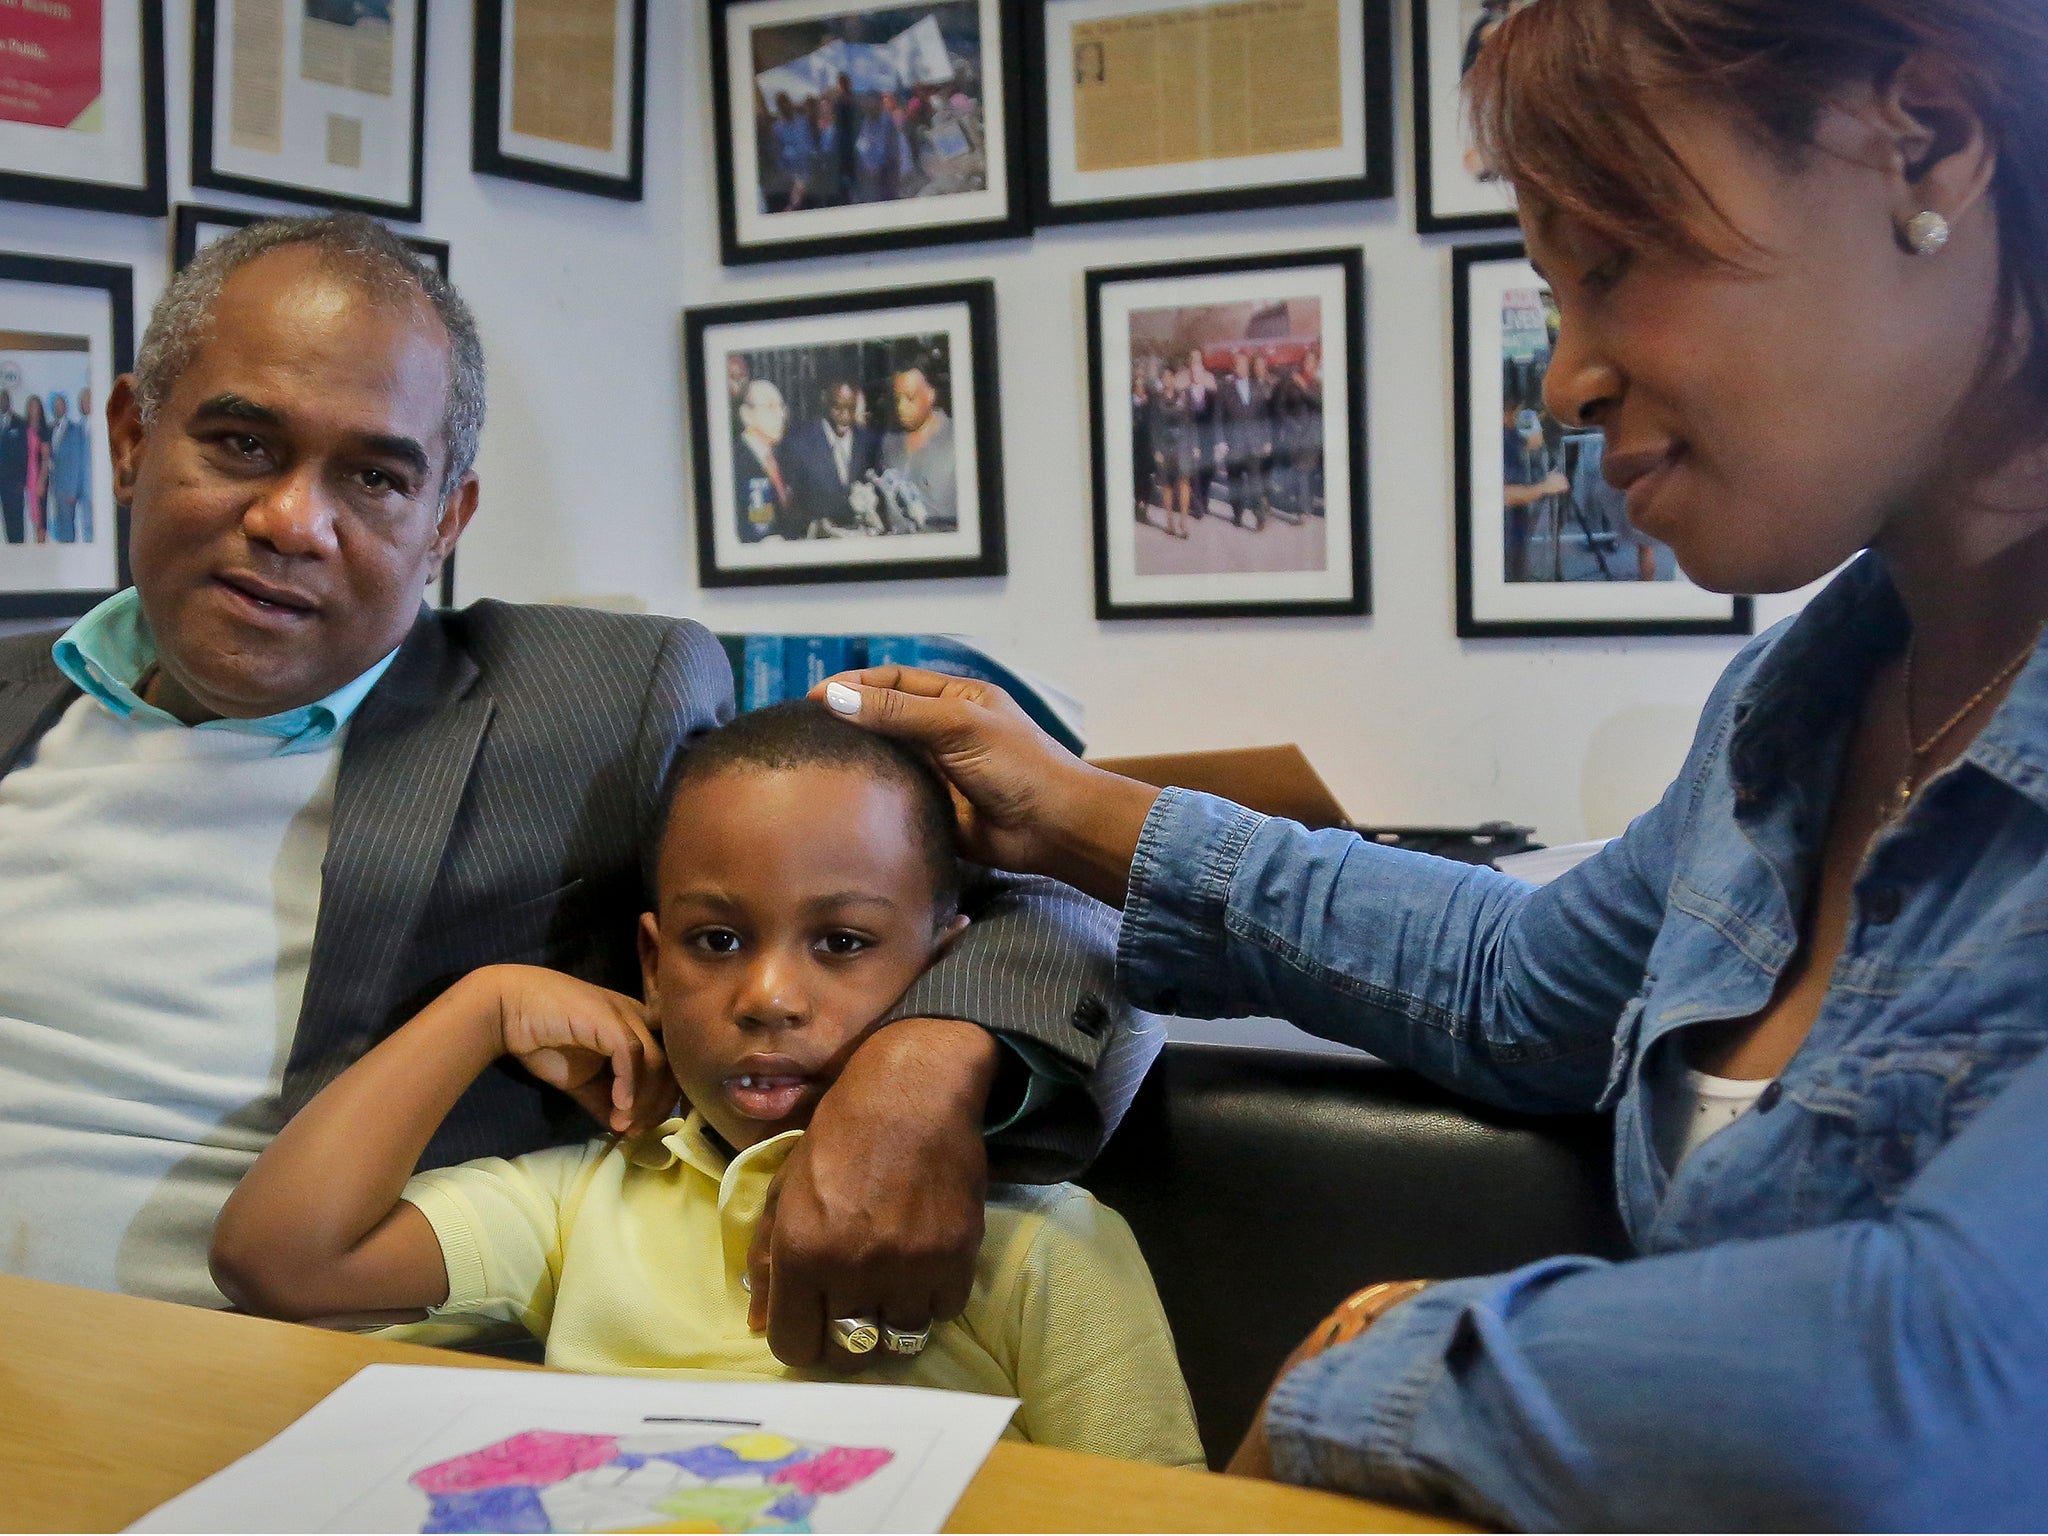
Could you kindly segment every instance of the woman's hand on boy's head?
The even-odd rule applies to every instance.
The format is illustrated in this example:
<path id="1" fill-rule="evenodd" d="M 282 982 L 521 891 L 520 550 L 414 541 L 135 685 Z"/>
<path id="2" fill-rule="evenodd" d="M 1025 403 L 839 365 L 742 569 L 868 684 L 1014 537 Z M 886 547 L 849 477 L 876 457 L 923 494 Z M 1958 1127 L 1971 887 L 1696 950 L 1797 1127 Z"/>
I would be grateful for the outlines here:
<path id="1" fill-rule="evenodd" d="M 617 1134 L 635 1134 L 668 1118 L 680 1094 L 647 1011 L 638 1000 L 555 971 L 533 966 L 504 965 L 487 968 L 496 996 L 499 1046 L 538 1080 L 569 1094 L 604 1128 Z"/>

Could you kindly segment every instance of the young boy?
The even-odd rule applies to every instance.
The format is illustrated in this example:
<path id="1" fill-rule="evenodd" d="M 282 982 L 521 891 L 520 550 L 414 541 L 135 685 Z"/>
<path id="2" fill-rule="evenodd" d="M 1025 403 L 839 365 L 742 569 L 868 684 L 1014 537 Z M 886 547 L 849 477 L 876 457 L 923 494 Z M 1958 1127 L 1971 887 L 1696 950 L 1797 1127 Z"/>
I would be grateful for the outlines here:
<path id="1" fill-rule="evenodd" d="M 546 969 L 499 965 L 470 974 L 336 1080 L 286 1126 L 227 1202 L 212 1243 L 212 1272 L 225 1293 L 248 1311 L 288 1318 L 419 1309 L 515 1321 L 546 1340 L 549 1365 L 603 1373 L 796 1377 L 748 1326 L 747 1250 L 768 1186 L 857 1042 L 961 929 L 952 807 L 945 789 L 919 757 L 803 702 L 745 715 L 692 750 L 679 769 L 657 857 L 657 912 L 643 915 L 639 936 L 646 1005 Z M 1012 1431 L 1028 1440 L 1128 1458 L 1201 1466 L 1191 1409 L 1152 1281 L 1127 1226 L 1080 1189 L 1003 1187 L 992 1195 L 972 1295 L 960 1319 L 934 1327 L 921 1354 L 878 1348 L 863 1357 L 867 1379 L 1020 1397 Z M 465 1087 L 503 1055 L 578 1098 L 612 1133 L 587 1143 L 412 1175 L 423 1147 Z M 680 1083 L 687 1116 L 655 1125 L 674 1108 Z"/>

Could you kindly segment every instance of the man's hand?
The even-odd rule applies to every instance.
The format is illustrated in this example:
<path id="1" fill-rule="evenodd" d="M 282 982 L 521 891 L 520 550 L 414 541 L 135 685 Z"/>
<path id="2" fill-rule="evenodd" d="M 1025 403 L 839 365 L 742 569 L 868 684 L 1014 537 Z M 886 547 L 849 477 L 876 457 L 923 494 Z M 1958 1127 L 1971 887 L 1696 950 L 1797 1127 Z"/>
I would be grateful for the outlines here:
<path id="1" fill-rule="evenodd" d="M 1158 790 L 1089 765 L 1055 742 L 1001 689 L 983 682 L 896 665 L 841 674 L 812 689 L 810 695 L 856 724 L 909 742 L 924 751 L 953 788 L 965 853 L 977 862 L 1018 872 L 1053 876 L 1112 905 L 1122 906 L 1140 833 Z"/>
<path id="2" fill-rule="evenodd" d="M 617 1134 L 633 1134 L 659 1124 L 676 1106 L 680 1093 L 642 1003 L 630 997 L 539 966 L 499 965 L 477 972 L 472 982 L 488 984 L 496 993 L 499 1046 L 539 1081 L 569 1093 L 600 1125 Z"/>
<path id="3" fill-rule="evenodd" d="M 888 1024 L 863 1043 L 816 1109 L 810 1128 L 776 1177 L 748 1259 L 751 1327 L 766 1328 L 773 1353 L 786 1364 L 803 1368 L 823 1360 L 839 1369 L 857 1369 L 873 1358 L 850 1356 L 824 1336 L 828 1320 L 859 1315 L 899 1329 L 916 1330 L 957 1316 L 967 1302 L 983 1233 L 986 1169 L 981 1122 L 1000 1047 L 981 1027 L 957 1020 L 907 1019 Z"/>

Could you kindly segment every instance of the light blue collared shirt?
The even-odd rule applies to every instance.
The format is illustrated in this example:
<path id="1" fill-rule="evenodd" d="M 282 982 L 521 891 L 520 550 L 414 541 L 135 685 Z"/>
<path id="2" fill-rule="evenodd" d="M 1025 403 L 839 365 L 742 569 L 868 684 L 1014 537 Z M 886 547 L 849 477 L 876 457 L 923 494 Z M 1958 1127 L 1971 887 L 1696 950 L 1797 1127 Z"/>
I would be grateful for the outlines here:
<path id="1" fill-rule="evenodd" d="M 135 689 L 157 663 L 158 653 L 141 608 L 137 590 L 131 586 L 98 605 L 67 630 L 53 646 L 53 661 L 73 683 L 118 717 L 183 726 L 174 716 L 144 701 Z M 277 738 L 276 756 L 327 748 L 398 654 L 395 648 L 359 676 L 320 700 L 277 714 L 251 719 L 220 718 L 193 727 Z"/>

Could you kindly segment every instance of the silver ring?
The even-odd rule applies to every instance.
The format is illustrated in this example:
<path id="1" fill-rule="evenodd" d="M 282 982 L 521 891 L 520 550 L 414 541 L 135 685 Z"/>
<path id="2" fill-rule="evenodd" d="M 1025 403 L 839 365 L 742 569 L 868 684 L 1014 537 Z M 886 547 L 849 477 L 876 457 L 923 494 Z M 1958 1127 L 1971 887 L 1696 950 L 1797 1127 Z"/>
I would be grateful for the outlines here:
<path id="1" fill-rule="evenodd" d="M 878 1324 L 872 1319 L 861 1317 L 834 1318 L 828 1322 L 828 1335 L 849 1354 L 859 1356 L 872 1352 L 880 1341 L 881 1333 Z"/>
<path id="2" fill-rule="evenodd" d="M 922 1353 L 927 1346 L 930 1332 L 929 1326 L 914 1330 L 901 1330 L 884 1325 L 881 1330 L 881 1342 L 885 1349 L 900 1356 L 911 1357 Z"/>

